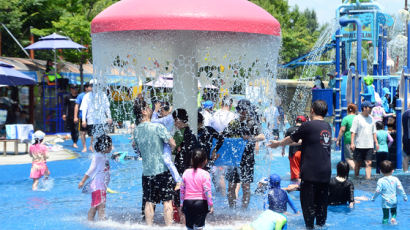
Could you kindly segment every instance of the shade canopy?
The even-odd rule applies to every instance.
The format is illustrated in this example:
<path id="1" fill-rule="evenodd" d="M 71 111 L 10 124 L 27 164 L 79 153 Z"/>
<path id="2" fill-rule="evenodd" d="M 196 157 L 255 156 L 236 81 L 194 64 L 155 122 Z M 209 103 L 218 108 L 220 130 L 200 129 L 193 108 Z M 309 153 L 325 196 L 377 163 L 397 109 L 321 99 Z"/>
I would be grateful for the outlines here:
<path id="1" fill-rule="evenodd" d="M 91 29 L 92 33 L 96 33 L 120 31 L 147 30 L 178 30 L 211 31 L 240 32 L 280 36 L 280 23 L 271 15 L 263 9 L 253 3 L 246 0 L 152 0 L 148 1 L 144 0 L 123 0 L 114 4 L 103 11 L 94 18 L 91 24 Z"/>
<path id="2" fill-rule="evenodd" d="M 67 37 L 54 33 L 53 34 L 43 37 L 40 38 L 39 41 L 32 44 L 26 47 L 25 49 L 30 50 L 54 49 L 85 49 L 86 47 L 74 42 L 70 39 Z"/>
<path id="3" fill-rule="evenodd" d="M 34 79 L 23 73 L 14 69 L 14 66 L 7 63 L 3 62 L 0 61 L 0 85 L 16 86 L 21 85 L 32 85 L 37 83 Z"/>

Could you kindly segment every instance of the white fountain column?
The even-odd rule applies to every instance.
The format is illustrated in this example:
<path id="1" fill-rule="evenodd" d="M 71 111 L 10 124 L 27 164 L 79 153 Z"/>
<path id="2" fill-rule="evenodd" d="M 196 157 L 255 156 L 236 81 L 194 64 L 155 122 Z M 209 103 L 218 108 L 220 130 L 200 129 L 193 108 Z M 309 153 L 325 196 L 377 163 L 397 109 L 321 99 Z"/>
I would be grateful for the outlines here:
<path id="1" fill-rule="evenodd" d="M 181 36 L 177 36 L 177 41 L 181 41 L 179 45 L 175 49 L 177 56 L 176 60 L 174 62 L 174 74 L 172 94 L 173 94 L 173 103 L 174 109 L 183 108 L 187 110 L 189 118 L 189 125 L 193 133 L 197 133 L 197 116 L 198 110 L 197 106 L 198 84 L 198 80 L 196 76 L 195 76 L 198 72 L 198 63 L 195 58 L 196 50 L 195 39 L 193 39 L 192 35 L 193 34 L 185 31 L 178 34 Z"/>

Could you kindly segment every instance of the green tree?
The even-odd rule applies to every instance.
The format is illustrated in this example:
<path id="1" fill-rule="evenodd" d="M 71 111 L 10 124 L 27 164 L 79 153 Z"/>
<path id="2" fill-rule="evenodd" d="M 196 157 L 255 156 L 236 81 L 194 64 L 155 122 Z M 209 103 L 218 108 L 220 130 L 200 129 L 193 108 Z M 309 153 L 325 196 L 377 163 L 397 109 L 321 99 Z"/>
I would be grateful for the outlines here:
<path id="1" fill-rule="evenodd" d="M 61 13 L 59 18 L 51 22 L 51 26 L 44 28 L 36 28 L 32 29 L 32 32 L 37 35 L 42 36 L 55 32 L 69 37 L 74 41 L 88 47 L 88 50 L 82 50 L 79 52 L 76 50 L 64 50 L 63 54 L 66 60 L 77 63 L 84 59 L 91 59 L 91 21 L 97 14 L 116 1 L 117 0 L 69 0 L 67 1 L 58 1 L 54 3 Z"/>
<path id="2" fill-rule="evenodd" d="M 20 29 L 24 23 L 23 18 L 28 14 L 23 11 L 23 7 L 20 0 L 0 0 L 0 23 L 4 24 L 9 30 L 12 33 L 18 38 L 21 38 L 23 33 Z M 16 56 L 21 53 L 24 54 L 18 46 L 8 34 L 1 25 L 0 30 L 2 39 L 1 43 L 2 47 L 2 54 L 10 56 Z"/>
<path id="3" fill-rule="evenodd" d="M 90 25 L 93 18 L 104 9 L 119 0 L 0 0 L 0 22 L 6 25 L 11 32 L 23 46 L 29 45 L 30 32 L 34 34 L 37 41 L 40 36 L 44 36 L 55 32 L 65 36 L 69 36 L 73 41 L 89 47 L 89 49 L 84 51 L 79 52 L 75 50 L 64 50 L 62 54 L 66 60 L 78 63 L 82 58 L 91 59 L 91 36 Z M 1 28 L 2 36 L 2 55 L 6 56 L 25 57 L 25 54 L 5 31 Z M 37 51 L 35 56 L 39 59 L 47 59 L 52 58 L 52 52 L 42 51 L 44 52 Z"/>
<path id="4" fill-rule="evenodd" d="M 282 46 L 280 53 L 282 63 L 288 62 L 294 58 L 306 53 L 313 47 L 319 35 L 319 30 L 315 10 L 306 10 L 302 13 L 297 6 L 291 8 L 286 0 L 252 0 L 252 2 L 258 5 L 274 16 L 281 24 Z M 293 77 L 295 74 L 294 70 L 287 73 L 287 77 Z"/>

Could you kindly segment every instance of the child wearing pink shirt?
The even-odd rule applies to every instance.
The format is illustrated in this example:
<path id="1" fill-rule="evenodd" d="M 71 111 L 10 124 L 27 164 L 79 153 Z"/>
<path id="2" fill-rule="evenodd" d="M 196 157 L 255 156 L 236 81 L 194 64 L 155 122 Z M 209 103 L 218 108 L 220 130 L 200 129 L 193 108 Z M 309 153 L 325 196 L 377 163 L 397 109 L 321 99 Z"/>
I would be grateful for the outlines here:
<path id="1" fill-rule="evenodd" d="M 39 181 L 39 180 L 43 175 L 47 179 L 50 174 L 50 172 L 47 167 L 46 160 L 48 157 L 47 151 L 48 151 L 47 147 L 44 145 L 42 143 L 45 136 L 45 133 L 39 130 L 33 134 L 34 144 L 30 146 L 29 153 L 30 157 L 32 157 L 32 165 L 30 173 L 30 178 L 32 178 L 33 179 L 32 190 L 37 190 Z"/>
<path id="2" fill-rule="evenodd" d="M 207 163 L 207 155 L 203 150 L 199 149 L 194 149 L 192 156 L 192 162 L 193 168 L 186 169 L 182 177 L 183 181 L 181 185 L 180 192 L 180 202 L 181 209 L 185 215 L 186 221 L 186 226 L 188 230 L 195 229 L 203 229 L 205 225 L 205 221 L 207 213 L 213 213 L 213 206 L 211 189 L 211 185 L 210 174 L 206 171 L 202 169 Z"/>

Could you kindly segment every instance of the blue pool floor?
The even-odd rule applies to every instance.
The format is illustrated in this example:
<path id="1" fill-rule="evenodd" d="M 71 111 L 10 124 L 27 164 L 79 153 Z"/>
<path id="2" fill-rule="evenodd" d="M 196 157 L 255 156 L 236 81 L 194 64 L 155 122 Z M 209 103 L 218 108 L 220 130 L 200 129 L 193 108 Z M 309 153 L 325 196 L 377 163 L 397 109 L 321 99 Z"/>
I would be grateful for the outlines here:
<path id="1" fill-rule="evenodd" d="M 77 187 L 78 183 L 89 166 L 89 153 L 80 153 L 80 157 L 72 160 L 56 161 L 47 163 L 52 174 L 50 180 L 42 186 L 42 191 L 31 192 L 32 181 L 29 176 L 31 164 L 0 166 L 0 211 L 1 215 L 0 229 L 142 229 L 185 229 L 180 224 L 173 227 L 163 227 L 162 212 L 162 205 L 157 205 L 155 222 L 156 226 L 149 228 L 141 222 L 141 161 L 128 161 L 121 163 L 111 161 L 111 179 L 110 188 L 120 193 L 107 195 L 107 213 L 108 221 L 90 223 L 86 219 L 91 200 L 90 195 L 82 194 Z M 353 210 L 346 207 L 329 207 L 327 222 L 325 229 L 409 229 L 410 223 L 410 206 L 399 197 L 398 216 L 397 215 L 398 225 L 381 225 L 382 215 L 380 198 L 374 202 L 364 201 L 356 205 Z M 263 196 L 252 194 L 249 210 L 230 210 L 227 206 L 226 198 L 214 193 L 215 213 L 207 217 L 207 229 L 237 229 L 242 225 L 251 221 L 261 213 L 263 208 Z M 282 186 L 287 186 L 290 182 L 288 157 L 281 157 L 279 149 L 273 150 L 273 159 L 266 154 L 266 150 L 263 146 L 257 156 L 256 154 L 255 179 L 251 186 L 251 191 L 255 190 L 259 179 L 272 173 L 278 173 L 282 178 Z M 362 196 L 371 197 L 376 185 L 377 175 L 372 180 L 366 181 L 361 178 L 353 180 L 355 185 L 355 196 Z M 115 151 L 131 151 L 127 136 L 113 135 Z M 305 229 L 302 214 L 289 214 L 288 219 L 288 229 Z M 399 175 L 407 194 L 410 194 L 410 175 Z M 294 200 L 297 207 L 300 211 L 299 192 L 292 192 L 291 196 Z M 332 156 L 333 170 L 340 157 L 340 153 L 334 152 Z M 71 142 L 67 140 L 63 145 L 70 149 Z M 364 168 L 360 173 L 364 175 Z"/>

